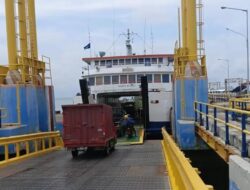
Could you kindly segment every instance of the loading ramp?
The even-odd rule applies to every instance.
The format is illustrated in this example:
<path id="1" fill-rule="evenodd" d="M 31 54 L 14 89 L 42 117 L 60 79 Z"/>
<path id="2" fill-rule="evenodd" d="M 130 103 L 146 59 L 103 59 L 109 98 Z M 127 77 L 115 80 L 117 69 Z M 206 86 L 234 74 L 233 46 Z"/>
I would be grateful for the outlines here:
<path id="1" fill-rule="evenodd" d="M 92 189 L 123 190 L 132 189 L 143 190 L 147 189 L 162 190 L 170 189 L 168 174 L 166 171 L 165 161 L 162 150 L 161 141 L 155 140 L 153 141 L 146 141 L 143 145 L 127 146 L 119 146 L 110 156 L 104 157 L 97 153 L 80 155 L 78 159 L 72 159 L 71 155 L 69 152 L 62 150 L 54 152 L 38 157 L 33 158 L 10 165 L 0 170 L 0 185 L 1 189 L 15 190 L 16 189 L 61 189 L 74 190 L 83 189 L 94 190 Z"/>

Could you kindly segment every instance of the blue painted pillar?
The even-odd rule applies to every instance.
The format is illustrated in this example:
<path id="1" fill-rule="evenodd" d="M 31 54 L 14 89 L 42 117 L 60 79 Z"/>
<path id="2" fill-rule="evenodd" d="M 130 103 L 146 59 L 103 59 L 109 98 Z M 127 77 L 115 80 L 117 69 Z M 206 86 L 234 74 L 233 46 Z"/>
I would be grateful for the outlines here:
<path id="1" fill-rule="evenodd" d="M 196 109 L 200 110 L 204 109 L 197 104 L 194 104 L 194 101 L 208 103 L 208 86 L 206 77 L 202 77 L 198 79 L 191 77 L 187 78 L 177 79 L 174 82 L 174 106 L 175 120 L 174 124 L 175 124 L 174 128 L 176 140 L 181 149 L 185 150 L 192 149 L 196 148 L 196 139 L 194 123 L 196 121 L 204 125 L 202 116 L 197 114 L 194 110 Z"/>

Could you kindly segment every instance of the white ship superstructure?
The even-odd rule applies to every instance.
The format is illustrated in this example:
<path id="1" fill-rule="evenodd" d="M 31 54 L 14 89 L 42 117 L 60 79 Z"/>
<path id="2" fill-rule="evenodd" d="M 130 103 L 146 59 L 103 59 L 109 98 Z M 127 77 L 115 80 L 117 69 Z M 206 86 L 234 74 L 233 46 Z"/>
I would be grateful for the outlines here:
<path id="1" fill-rule="evenodd" d="M 129 96 L 132 97 L 141 97 L 141 76 L 147 76 L 148 90 L 149 123 L 146 130 L 150 128 L 150 131 L 160 131 L 162 126 L 170 126 L 170 112 L 172 105 L 172 89 L 173 67 L 174 56 L 171 54 L 153 54 L 137 55 L 132 53 L 132 46 L 130 43 L 131 33 L 128 31 L 126 43 L 127 55 L 123 56 L 106 56 L 101 52 L 99 57 L 91 57 L 82 59 L 87 65 L 87 66 L 83 73 L 83 79 L 87 79 L 89 88 L 89 98 L 91 103 L 105 103 L 111 105 L 113 108 L 113 114 L 116 115 L 121 112 L 121 103 L 118 98 Z M 137 110 L 137 116 L 140 115 Z"/>
<path id="2" fill-rule="evenodd" d="M 156 55 L 136 55 L 120 56 L 106 57 L 84 58 L 82 59 L 88 64 L 88 68 L 83 77 L 89 80 L 90 92 L 92 95 L 94 100 L 97 101 L 98 97 L 107 94 L 119 95 L 123 96 L 128 95 L 135 95 L 140 93 L 141 77 L 146 75 L 148 80 L 149 86 L 149 91 L 153 90 L 166 91 L 172 91 L 172 85 L 173 61 L 173 55 L 161 54 Z"/>

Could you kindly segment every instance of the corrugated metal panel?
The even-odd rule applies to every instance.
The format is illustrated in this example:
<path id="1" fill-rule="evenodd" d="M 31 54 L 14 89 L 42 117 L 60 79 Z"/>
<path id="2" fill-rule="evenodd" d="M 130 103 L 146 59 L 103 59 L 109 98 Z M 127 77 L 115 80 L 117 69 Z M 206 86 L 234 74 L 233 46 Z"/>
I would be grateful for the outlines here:
<path id="1" fill-rule="evenodd" d="M 113 124 L 112 113 L 112 109 L 110 106 L 97 104 L 89 105 L 77 105 L 63 106 L 63 119 L 64 131 L 63 133 L 64 143 L 66 147 L 70 147 L 93 146 L 105 146 L 106 142 L 117 135 L 115 133 L 115 128 Z"/>

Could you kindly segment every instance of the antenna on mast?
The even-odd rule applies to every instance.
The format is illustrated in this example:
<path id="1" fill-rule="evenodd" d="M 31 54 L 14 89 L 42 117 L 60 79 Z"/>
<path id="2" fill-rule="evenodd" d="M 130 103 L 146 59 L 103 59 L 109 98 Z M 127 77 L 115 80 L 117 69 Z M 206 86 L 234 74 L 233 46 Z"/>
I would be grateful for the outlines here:
<path id="1" fill-rule="evenodd" d="M 92 53 L 91 48 L 92 47 L 91 40 L 90 29 L 88 24 L 88 30 L 89 40 L 90 48 L 89 49 L 90 57 L 92 57 Z"/>
<path id="2" fill-rule="evenodd" d="M 114 57 L 116 53 L 115 40 L 115 31 L 116 33 L 115 29 L 115 26 L 116 22 L 115 24 L 116 19 L 115 21 L 116 17 L 115 2 L 115 0 L 113 2 L 113 44 L 112 42 L 113 48 L 113 55 Z"/>
<path id="3" fill-rule="evenodd" d="M 123 35 L 127 37 L 126 42 L 127 55 L 133 55 L 132 49 L 132 45 L 131 42 L 133 42 L 133 38 L 131 38 L 135 35 L 138 35 L 136 33 L 132 32 L 131 33 L 129 29 L 128 28 L 127 33 L 123 33 L 119 35 Z"/>
<path id="4" fill-rule="evenodd" d="M 146 54 L 146 26 L 147 22 L 146 24 L 147 21 L 145 17 L 144 30 L 144 40 L 143 38 L 144 42 L 144 54 Z"/>
<path id="5" fill-rule="evenodd" d="M 151 28 L 151 45 L 152 55 L 154 52 L 154 38 L 152 29 L 152 25 Z"/>
<path id="6" fill-rule="evenodd" d="M 129 29 L 128 28 L 127 36 L 126 45 L 127 51 L 127 55 L 132 55 L 132 51 L 131 38 L 131 34 Z"/>

